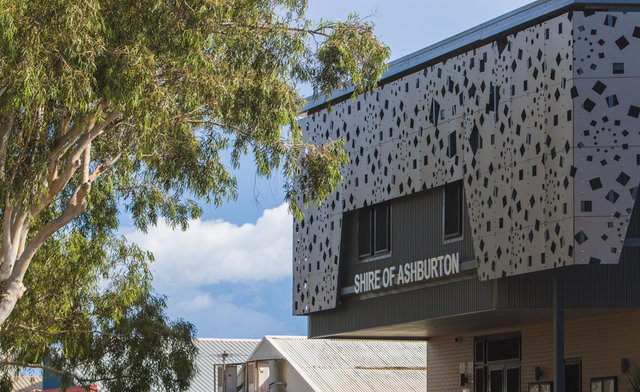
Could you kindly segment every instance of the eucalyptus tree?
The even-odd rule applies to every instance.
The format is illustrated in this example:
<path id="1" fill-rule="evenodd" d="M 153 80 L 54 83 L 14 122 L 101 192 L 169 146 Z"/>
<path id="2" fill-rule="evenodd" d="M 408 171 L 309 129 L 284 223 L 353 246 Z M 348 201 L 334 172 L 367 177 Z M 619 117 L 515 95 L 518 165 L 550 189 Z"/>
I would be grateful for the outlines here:
<path id="1" fill-rule="evenodd" d="M 306 202 L 322 200 L 340 180 L 339 167 L 347 159 L 338 140 L 320 147 L 303 143 L 295 119 L 304 102 L 297 89 L 300 83 L 311 83 L 318 95 L 351 84 L 359 93 L 371 87 L 382 74 L 389 50 L 374 37 L 371 25 L 352 15 L 346 22 L 312 22 L 304 17 L 306 0 L 47 0 L 40 1 L 0 0 L 0 207 L 2 211 L 2 245 L 0 255 L 0 323 L 4 322 L 25 290 L 24 277 L 36 252 L 88 209 L 100 209 L 101 219 L 87 223 L 114 229 L 116 214 L 121 208 L 129 212 L 136 226 L 143 230 L 162 216 L 172 225 L 185 226 L 189 218 L 200 217 L 201 207 L 184 195 L 216 205 L 235 195 L 235 179 L 230 171 L 244 154 L 252 154 L 259 175 L 267 176 L 280 167 L 286 178 L 286 196 L 294 213 L 300 214 L 296 192 L 302 192 Z M 300 173 L 300 188 L 292 187 L 292 178 Z M 230 150 L 230 162 L 223 162 L 221 151 Z"/>
<path id="2" fill-rule="evenodd" d="M 332 191 L 341 178 L 339 168 L 347 160 L 340 139 L 318 147 L 305 143 L 295 120 L 305 101 L 297 90 L 302 83 L 312 85 L 316 96 L 349 85 L 358 93 L 371 89 L 383 72 L 390 50 L 376 39 L 371 26 L 353 14 L 345 21 L 311 21 L 305 17 L 306 0 L 0 0 L 0 213 L 2 238 L 0 248 L 0 364 L 41 363 L 44 359 L 63 369 L 64 376 L 79 379 L 68 369 L 83 368 L 88 375 L 109 374 L 108 380 L 116 379 L 137 366 L 183 362 L 193 354 L 183 342 L 194 334 L 189 324 L 173 323 L 164 317 L 164 302 L 151 291 L 145 270 L 150 257 L 141 257 L 136 247 L 116 237 L 119 213 L 129 213 L 135 226 L 142 230 L 164 218 L 172 226 L 185 228 L 189 219 L 201 216 L 200 202 L 217 205 L 236 195 L 236 180 L 232 173 L 243 155 L 253 156 L 258 174 L 267 177 L 277 170 L 284 172 L 286 198 L 294 215 L 301 215 L 300 203 L 317 203 Z M 156 369 L 172 390 L 184 385 L 170 381 L 188 378 L 190 371 L 167 365 L 168 374 Z M 153 343 L 152 337 L 172 336 L 165 344 L 130 346 L 143 337 Z M 140 333 L 141 324 L 145 317 L 154 327 Z M 169 358 L 171 341 L 182 348 Z M 87 357 L 89 352 L 102 353 L 93 363 Z M 117 358 L 113 352 L 124 357 L 120 371 Z M 149 354 L 135 357 L 146 346 Z M 122 337 L 117 345 L 107 338 Z"/>

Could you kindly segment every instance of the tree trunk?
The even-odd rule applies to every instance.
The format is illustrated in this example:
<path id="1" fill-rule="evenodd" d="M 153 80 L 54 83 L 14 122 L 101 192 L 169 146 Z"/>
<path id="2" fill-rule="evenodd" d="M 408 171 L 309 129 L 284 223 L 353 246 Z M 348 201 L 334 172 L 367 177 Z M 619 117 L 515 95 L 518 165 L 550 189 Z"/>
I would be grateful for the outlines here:
<path id="1" fill-rule="evenodd" d="M 26 288 L 22 283 L 22 281 L 16 280 L 10 280 L 4 282 L 4 292 L 0 296 L 0 325 L 2 325 L 12 312 L 15 305 L 25 292 Z"/>

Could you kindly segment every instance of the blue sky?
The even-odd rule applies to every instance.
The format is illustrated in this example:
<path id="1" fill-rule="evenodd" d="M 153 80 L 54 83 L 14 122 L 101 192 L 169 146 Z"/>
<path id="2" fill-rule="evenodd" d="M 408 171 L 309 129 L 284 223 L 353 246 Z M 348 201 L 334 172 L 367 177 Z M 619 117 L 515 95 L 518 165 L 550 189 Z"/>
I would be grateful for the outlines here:
<path id="1" fill-rule="evenodd" d="M 257 178 L 251 159 L 244 159 L 238 172 L 238 199 L 227 203 L 219 208 L 205 207 L 203 219 L 191 223 L 187 232 L 173 231 L 161 224 L 143 234 L 126 227 L 121 230 L 127 237 L 153 252 L 157 261 L 153 265 L 155 290 L 168 296 L 169 315 L 173 318 L 185 318 L 198 328 L 198 337 L 259 338 L 265 335 L 286 334 L 307 335 L 307 318 L 291 316 L 291 269 L 292 221 L 283 202 L 282 179 L 277 175 L 270 179 Z M 399 0 L 391 1 L 341 0 L 310 0 L 308 16 L 314 19 L 345 19 L 351 11 L 365 17 L 376 25 L 376 33 L 392 50 L 393 60 L 449 37 L 528 3 L 524 1 L 488 1 L 454 0 L 438 2 Z"/>

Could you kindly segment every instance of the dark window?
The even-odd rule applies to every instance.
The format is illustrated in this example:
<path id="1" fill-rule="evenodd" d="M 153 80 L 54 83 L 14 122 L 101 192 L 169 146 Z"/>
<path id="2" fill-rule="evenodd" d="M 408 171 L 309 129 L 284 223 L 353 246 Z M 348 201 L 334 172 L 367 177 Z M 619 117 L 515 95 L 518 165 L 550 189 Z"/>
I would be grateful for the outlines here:
<path id="1" fill-rule="evenodd" d="M 497 369 L 495 370 L 491 370 L 490 373 L 490 381 L 489 379 L 490 385 L 490 391 L 492 392 L 499 391 L 497 392 L 502 392 L 503 390 L 503 382 L 504 376 L 503 369 Z"/>
<path id="2" fill-rule="evenodd" d="M 374 212 L 374 221 L 375 247 L 374 249 L 376 254 L 385 252 L 389 251 L 389 204 L 383 204 L 375 207 Z"/>
<path id="3" fill-rule="evenodd" d="M 520 350 L 521 338 L 519 333 L 511 333 L 504 335 L 497 335 L 482 337 L 476 337 L 474 343 L 475 392 L 520 392 L 521 372 Z M 535 392 L 542 392 L 538 390 Z"/>
<path id="4" fill-rule="evenodd" d="M 565 361 L 565 392 L 581 392 L 581 382 L 582 384 L 581 375 L 581 362 L 574 360 L 572 361 Z"/>
<path id="5" fill-rule="evenodd" d="M 484 367 L 480 367 L 475 369 L 475 377 L 474 381 L 475 385 L 475 392 L 485 392 L 485 378 Z"/>
<path id="6" fill-rule="evenodd" d="M 520 359 L 520 338 L 518 337 L 516 338 L 504 339 L 488 341 L 487 346 L 487 357 L 489 362 L 516 359 Z"/>
<path id="7" fill-rule="evenodd" d="M 520 392 L 520 367 L 515 367 L 513 368 L 508 368 L 506 376 L 507 380 L 507 392 Z"/>
<path id="8" fill-rule="evenodd" d="M 475 362 L 477 362 L 481 363 L 485 362 L 484 355 L 484 340 L 477 340 L 475 344 Z"/>
<path id="9" fill-rule="evenodd" d="M 358 253 L 361 258 L 369 257 L 375 255 L 388 252 L 390 251 L 390 217 L 389 204 L 385 203 L 374 206 L 362 208 L 358 212 Z"/>
<path id="10" fill-rule="evenodd" d="M 461 236 L 462 234 L 462 181 L 458 181 L 444 186 L 444 206 L 443 210 L 444 234 L 444 239 L 449 239 Z"/>
<path id="11" fill-rule="evenodd" d="M 359 257 L 365 257 L 371 255 L 372 251 L 371 236 L 371 212 L 369 208 L 365 208 L 358 212 L 358 241 Z"/>
<path id="12" fill-rule="evenodd" d="M 448 157 L 450 158 L 454 157 L 457 153 L 456 134 L 455 130 L 454 132 L 450 133 L 448 137 L 448 145 L 449 143 L 448 150 Z"/>

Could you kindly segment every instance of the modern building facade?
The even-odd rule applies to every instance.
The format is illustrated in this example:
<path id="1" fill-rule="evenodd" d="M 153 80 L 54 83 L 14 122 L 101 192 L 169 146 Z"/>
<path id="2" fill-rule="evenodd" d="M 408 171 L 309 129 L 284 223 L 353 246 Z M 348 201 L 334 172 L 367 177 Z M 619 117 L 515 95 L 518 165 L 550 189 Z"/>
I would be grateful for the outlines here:
<path id="1" fill-rule="evenodd" d="M 351 99 L 349 90 L 309 103 L 300 124 L 307 140 L 315 144 L 343 138 L 351 161 L 343 170 L 344 182 L 322 207 L 307 209 L 304 220 L 295 223 L 293 313 L 308 316 L 310 337 L 428 338 L 428 391 L 473 390 L 480 392 L 569 390 L 574 391 L 623 391 L 628 385 L 629 370 L 640 361 L 640 214 L 635 207 L 640 177 L 640 4 L 636 1 L 607 1 L 541 0 L 391 63 L 378 89 Z"/>

